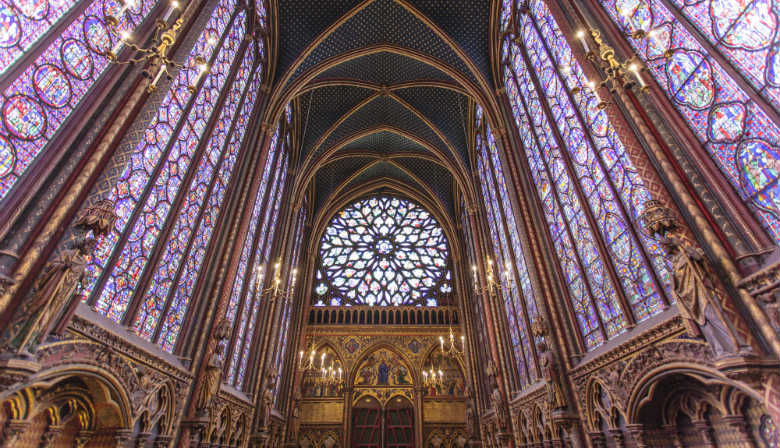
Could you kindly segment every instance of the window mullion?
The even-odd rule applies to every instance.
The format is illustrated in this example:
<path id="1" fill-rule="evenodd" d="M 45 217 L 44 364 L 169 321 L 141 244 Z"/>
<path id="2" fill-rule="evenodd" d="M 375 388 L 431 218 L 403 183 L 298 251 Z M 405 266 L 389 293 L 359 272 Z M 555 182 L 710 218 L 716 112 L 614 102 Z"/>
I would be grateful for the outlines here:
<path id="1" fill-rule="evenodd" d="M 246 51 L 252 51 L 243 41 L 242 44 L 243 48 L 237 52 L 231 72 L 228 78 L 212 115 L 207 134 L 202 136 L 198 150 L 200 154 L 197 160 L 192 160 L 189 176 L 182 185 L 178 193 L 176 209 L 174 213 L 169 213 L 169 220 L 172 224 L 164 238 L 158 239 L 159 250 L 156 260 L 148 265 L 153 266 L 148 281 L 143 289 L 144 294 L 139 294 L 139 300 L 143 299 L 145 292 L 150 286 L 149 282 L 154 279 L 155 268 L 160 259 L 165 243 L 172 237 L 170 233 L 175 227 L 175 220 L 180 214 L 185 201 L 183 200 L 189 192 L 200 164 L 204 157 L 209 157 L 207 150 L 214 133 L 214 127 L 226 105 L 226 101 L 230 93 L 230 86 L 235 82 Z M 241 108 L 246 97 L 246 89 L 251 85 L 251 73 L 242 91 L 240 99 L 230 120 L 230 127 L 221 146 L 219 157 L 214 167 L 208 186 L 201 199 L 202 203 L 199 207 L 196 223 L 189 236 L 186 247 L 183 252 L 184 256 L 190 253 L 193 243 L 198 235 L 207 206 L 215 185 L 218 181 L 220 172 Z M 166 295 L 163 306 L 152 337 L 152 342 L 157 344 L 162 328 L 162 324 L 169 311 L 182 272 L 187 264 L 183 259 L 178 266 L 169 290 Z"/>
<path id="2" fill-rule="evenodd" d="M 744 75 L 734 66 L 730 59 L 719 50 L 717 45 L 713 45 L 711 41 L 695 26 L 691 23 L 687 16 L 675 6 L 667 0 L 657 0 L 662 2 L 663 4 L 682 26 L 717 62 L 743 90 L 776 125 L 780 126 L 780 114 L 767 100 L 760 90 L 756 89 L 752 83 L 748 81 Z"/>
<path id="3" fill-rule="evenodd" d="M 517 255 L 512 244 L 506 217 L 512 210 L 507 211 L 503 207 L 503 203 L 496 201 L 502 219 L 501 221 L 505 231 L 510 259 L 509 261 L 512 268 L 512 272 L 517 296 L 520 300 L 522 309 L 518 312 L 513 299 L 511 304 L 515 310 L 516 319 L 522 319 L 525 324 L 525 331 L 528 344 L 524 349 L 531 353 L 525 357 L 532 359 L 534 364 L 533 367 L 527 366 L 527 374 L 529 385 L 533 380 L 531 377 L 531 367 L 536 371 L 538 364 L 538 358 L 536 352 L 533 347 L 533 339 L 530 334 L 531 328 L 531 322 L 527 311 L 528 309 L 526 298 L 522 291 L 521 284 L 521 280 L 516 260 L 518 259 Z M 496 194 L 499 194 L 499 186 L 495 168 L 492 158 L 488 154 L 486 165 L 494 183 Z M 485 151 L 490 151 L 487 141 L 484 141 Z M 520 254 L 521 258 L 524 255 Z"/>
<path id="4" fill-rule="evenodd" d="M 256 277 L 257 276 L 258 256 L 262 264 L 262 242 L 260 238 L 263 226 L 263 222 L 258 222 L 253 239 L 252 248 L 250 252 L 250 257 L 247 261 L 247 266 L 250 267 L 249 275 L 245 275 L 241 289 L 241 298 L 234 319 L 231 340 L 226 355 L 225 370 L 230 375 L 230 370 L 233 369 L 233 375 L 225 381 L 231 385 L 235 385 L 234 381 L 237 370 L 232 361 L 236 348 L 240 354 L 243 347 L 245 338 L 245 334 L 239 336 L 242 316 L 247 309 L 251 308 L 251 304 L 258 291 L 253 288 L 260 288 L 259 282 Z M 269 169 L 273 170 L 270 178 L 263 195 L 263 200 L 257 206 L 264 210 L 267 206 L 270 194 L 278 174 L 275 168 L 278 162 L 278 158 L 282 156 L 282 151 L 276 150 L 271 164 Z M 263 218 L 263 214 L 259 214 L 259 219 Z M 252 283 L 258 286 L 253 287 Z M 269 146 L 269 151 L 273 150 Z M 240 362 L 240 357 L 236 362 Z"/>
<path id="5" fill-rule="evenodd" d="M 538 99 L 546 117 L 558 146 L 558 152 L 565 168 L 568 176 L 581 205 L 581 209 L 589 225 L 599 253 L 602 264 L 607 272 L 621 308 L 623 316 L 627 321 L 628 325 L 633 326 L 635 322 L 630 304 L 626 297 L 618 276 L 610 260 L 610 254 L 598 230 L 600 229 L 591 209 L 577 177 L 567 150 L 567 145 L 556 124 L 544 90 L 536 75 L 532 70 L 528 70 L 529 77 L 538 93 Z M 534 67 L 524 45 L 517 45 L 516 47 L 524 59 L 526 67 Z"/>
<path id="6" fill-rule="evenodd" d="M 645 245 L 632 224 L 632 220 L 621 195 L 614 184 L 614 180 L 603 159 L 601 152 L 592 135 L 590 127 L 586 122 L 570 90 L 567 88 L 558 66 L 552 63 L 555 59 L 545 39 L 539 39 L 558 79 L 564 91 L 581 129 L 591 145 L 592 152 L 600 167 L 611 191 L 628 231 L 632 236 L 637 245 L 647 270 L 650 272 L 656 289 L 663 302 L 668 303 L 663 285 L 647 253 Z M 631 317 L 628 323 L 635 324 L 636 320 L 631 303 L 627 303 L 626 315 Z M 542 35 L 535 19 L 529 14 L 529 20 L 538 36 Z M 639 298 L 643 303 L 647 296 Z M 618 148 L 612 148 L 616 153 Z M 608 263 L 612 263 L 611 257 Z"/>
<path id="7" fill-rule="evenodd" d="M 588 300 L 591 304 L 595 316 L 599 325 L 599 329 L 605 341 L 609 339 L 598 306 L 595 302 L 595 297 L 590 282 L 590 277 L 585 269 L 579 251 L 575 250 L 572 252 L 576 260 L 580 273 L 583 277 L 583 285 L 586 289 L 588 294 Z M 529 123 L 533 138 L 540 153 L 540 157 L 547 177 L 550 183 L 550 191 L 561 208 L 563 203 L 560 198 L 558 190 L 555 184 L 555 179 L 550 171 L 546 158 L 541 155 L 543 146 L 537 134 L 536 126 L 531 122 Z M 576 240 L 573 236 L 568 219 L 564 215 L 562 218 L 569 241 L 573 244 Z M 530 117 L 529 109 L 525 100 L 522 95 L 518 95 L 526 114 Z M 514 78 L 510 81 L 519 84 L 518 79 Z M 593 239 L 598 239 L 595 235 Z M 554 130 L 554 126 L 550 127 Z M 564 213 L 562 209 L 560 213 Z M 520 92 L 519 85 L 518 92 Z M 541 105 L 541 98 L 539 100 Z"/>
<path id="8" fill-rule="evenodd" d="M 124 226 L 122 233 L 115 244 L 111 255 L 106 262 L 101 276 L 91 293 L 88 303 L 93 306 L 97 301 L 105 284 L 113 270 L 127 240 L 141 214 L 158 177 L 162 171 L 183 127 L 189 124 L 187 119 L 200 91 L 208 78 L 204 76 L 197 85 L 195 93 L 191 94 L 186 104 L 181 108 L 182 112 L 178 121 L 166 144 L 162 155 L 159 159 L 144 188 L 143 192 L 135 203 L 133 211 L 130 218 Z M 218 56 L 234 20 L 238 14 L 234 12 L 225 28 L 219 44 L 214 50 L 209 61 L 210 65 Z M 171 97 L 178 103 L 179 99 L 175 95 Z"/>

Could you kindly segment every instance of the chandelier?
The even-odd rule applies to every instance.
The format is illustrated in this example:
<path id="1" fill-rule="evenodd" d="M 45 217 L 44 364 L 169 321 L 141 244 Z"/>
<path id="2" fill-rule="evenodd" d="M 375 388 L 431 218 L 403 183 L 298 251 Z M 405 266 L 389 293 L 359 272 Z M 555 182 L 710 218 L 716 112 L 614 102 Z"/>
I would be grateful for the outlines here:
<path id="1" fill-rule="evenodd" d="M 423 383 L 425 387 L 443 387 L 443 373 L 441 369 L 436 370 L 432 367 L 428 370 L 423 370 Z"/>
<path id="2" fill-rule="evenodd" d="M 344 373 L 342 367 L 336 365 L 336 360 L 335 356 L 330 359 L 330 364 L 327 363 L 327 353 L 324 348 L 320 356 L 314 347 L 314 343 L 312 340 L 311 349 L 306 351 L 302 350 L 299 353 L 298 369 L 305 374 L 308 373 L 315 376 L 314 380 L 318 384 L 324 386 L 335 386 L 339 388 L 343 387 Z M 305 352 L 309 353 L 308 357 L 304 359 Z M 319 358 L 319 368 L 315 361 Z"/>
<path id="3" fill-rule="evenodd" d="M 128 10 L 136 6 L 136 0 L 120 0 L 121 6 L 116 15 L 108 14 L 104 18 L 109 32 L 117 38 L 117 42 L 111 50 L 106 51 L 104 55 L 110 62 L 118 64 L 129 64 L 148 63 L 149 65 L 143 72 L 143 76 L 152 80 L 147 89 L 148 93 L 155 91 L 160 80 L 165 75 L 168 80 L 174 79 L 169 69 L 196 68 L 199 72 L 194 82 L 188 86 L 189 92 L 194 93 L 196 85 L 208 71 L 209 67 L 204 58 L 200 56 L 194 57 L 194 65 L 187 62 L 177 62 L 168 55 L 170 48 L 176 43 L 179 31 L 183 25 L 183 19 L 179 18 L 169 27 L 168 22 L 174 13 L 179 10 L 180 5 L 177 0 L 173 1 L 163 17 L 157 20 L 151 46 L 145 47 L 133 42 L 131 34 L 126 30 L 120 29 L 120 21 Z M 126 47 L 132 49 L 135 56 L 123 60 L 119 60 L 119 53 Z M 152 74 L 153 67 L 159 64 L 156 74 Z M 213 45 L 215 41 L 208 42 Z"/>
<path id="4" fill-rule="evenodd" d="M 280 296 L 284 298 L 284 300 L 288 300 L 293 292 L 297 278 L 297 268 L 292 269 L 288 288 L 281 288 L 281 278 L 280 274 L 281 268 L 281 261 L 274 264 L 274 276 L 270 286 L 266 288 L 262 288 L 264 278 L 265 274 L 263 265 L 259 265 L 255 267 L 255 272 L 254 295 L 258 294 L 262 297 L 264 295 L 270 295 L 272 300 Z"/>
<path id="5" fill-rule="evenodd" d="M 460 356 L 464 353 L 465 349 L 465 336 L 461 335 L 460 338 L 460 349 L 456 346 L 455 337 L 452 329 L 450 326 L 449 331 L 448 339 L 445 351 L 445 339 L 443 336 L 439 336 L 440 346 L 441 351 L 443 355 L 452 356 Z"/>

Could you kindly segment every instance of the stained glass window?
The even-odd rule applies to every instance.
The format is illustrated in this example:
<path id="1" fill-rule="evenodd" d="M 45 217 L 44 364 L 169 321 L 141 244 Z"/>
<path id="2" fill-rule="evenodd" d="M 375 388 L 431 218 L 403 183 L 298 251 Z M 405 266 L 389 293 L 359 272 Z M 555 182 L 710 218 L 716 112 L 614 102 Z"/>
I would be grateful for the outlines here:
<path id="1" fill-rule="evenodd" d="M 530 333 L 530 325 L 536 315 L 536 305 L 512 207 L 510 201 L 496 144 L 489 126 L 478 121 L 477 152 L 477 163 L 483 194 L 486 199 L 485 206 L 488 218 L 488 223 L 496 261 L 495 265 L 488 264 L 494 275 L 501 279 L 503 300 L 506 313 L 510 337 L 516 360 L 521 385 L 529 384 L 537 379 L 535 351 Z"/>
<path id="2" fill-rule="evenodd" d="M 528 3 L 529 8 L 519 10 L 512 30 L 520 44 L 508 36 L 503 46 L 505 84 L 517 127 L 546 216 L 555 248 L 569 289 L 573 312 L 577 319 L 585 346 L 590 349 L 625 331 L 629 322 L 639 322 L 661 311 L 664 305 L 668 272 L 657 244 L 632 226 L 650 195 L 626 154 L 626 150 L 604 112 L 597 107 L 597 100 L 582 87 L 586 82 L 582 69 L 572 57 L 571 49 L 543 1 L 533 0 Z"/>
<path id="3" fill-rule="evenodd" d="M 721 170 L 737 191 L 756 211 L 757 215 L 774 239 L 780 242 L 780 151 L 780 125 L 777 121 L 777 110 L 780 105 L 780 60 L 778 54 L 778 12 L 775 3 L 769 0 L 684 2 L 680 0 L 600 0 L 610 17 L 625 34 L 627 40 Z"/>
<path id="4" fill-rule="evenodd" d="M 315 302 L 319 305 L 376 305 L 381 306 L 404 305 L 435 306 L 445 303 L 452 290 L 450 269 L 448 265 L 449 253 L 447 240 L 437 220 L 419 205 L 409 200 L 390 196 L 373 196 L 352 203 L 334 216 L 325 231 L 320 244 L 320 268 L 317 273 Z"/>
<path id="5" fill-rule="evenodd" d="M 281 386 L 281 379 L 283 375 L 283 365 L 286 353 L 288 349 L 288 334 L 290 325 L 293 299 L 295 290 L 295 286 L 294 279 L 297 277 L 292 272 L 299 264 L 301 252 L 301 247 L 303 243 L 303 228 L 306 217 L 305 209 L 301 208 L 298 217 L 294 235 L 296 236 L 293 246 L 291 258 L 291 272 L 288 278 L 285 289 L 288 299 L 284 301 L 284 309 L 282 315 L 281 323 L 277 337 L 277 345 L 275 364 L 277 375 L 275 397 L 278 399 Z M 291 120 L 291 115 L 287 117 Z"/>
<path id="6" fill-rule="evenodd" d="M 12 79 L 4 79 L 5 89 L 0 96 L 0 196 L 2 200 L 55 136 L 110 64 L 103 54 L 117 43 L 116 36 L 108 31 L 104 18 L 109 13 L 116 15 L 119 21 L 116 29 L 132 34 L 144 21 L 157 3 L 153 0 L 136 0 L 120 15 L 121 5 L 117 0 L 100 0 L 79 2 L 69 1 L 24 0 L 11 2 L 0 2 L 0 75 L 16 62 L 15 70 L 7 73 L 19 73 Z M 36 58 L 22 58 L 26 53 L 35 51 L 41 51 Z M 51 34 L 52 39 L 40 39 Z"/>
<path id="7" fill-rule="evenodd" d="M 262 70 L 258 68 L 258 54 L 243 38 L 245 31 L 245 12 L 231 0 L 221 0 L 212 12 L 210 20 L 190 51 L 190 59 L 202 54 L 209 62 L 210 70 L 193 92 L 188 89 L 196 69 L 183 69 L 177 74 L 137 147 L 132 153 L 110 196 L 117 204 L 118 219 L 112 232 L 102 240 L 88 268 L 94 276 L 84 295 L 99 311 L 115 321 L 130 325 L 138 335 L 159 345 L 166 351 L 173 351 L 217 222 L 229 183 L 245 137 L 248 122 L 253 112 L 262 78 Z"/>
<path id="8" fill-rule="evenodd" d="M 232 327 L 231 339 L 225 358 L 227 360 L 225 382 L 239 389 L 244 388 L 245 370 L 250 357 L 258 317 L 264 296 L 263 289 L 269 287 L 276 273 L 274 266 L 269 266 L 274 232 L 285 184 L 288 159 L 284 136 L 280 136 L 284 129 L 281 124 L 272 135 L 259 186 L 252 206 L 248 231 L 244 241 L 236 275 L 233 280 L 233 287 L 225 316 Z"/>

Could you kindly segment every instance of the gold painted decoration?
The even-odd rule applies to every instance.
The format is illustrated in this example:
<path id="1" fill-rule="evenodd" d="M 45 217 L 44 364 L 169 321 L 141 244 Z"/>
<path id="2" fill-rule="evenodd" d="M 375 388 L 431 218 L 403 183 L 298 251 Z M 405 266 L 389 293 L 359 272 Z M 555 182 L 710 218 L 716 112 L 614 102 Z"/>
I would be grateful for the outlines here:
<path id="1" fill-rule="evenodd" d="M 413 381 L 410 368 L 398 355 L 391 351 L 386 349 L 378 349 L 377 351 L 369 355 L 362 363 L 357 370 L 354 386 L 413 386 Z"/>
<path id="2" fill-rule="evenodd" d="M 442 382 L 428 385 L 425 389 L 424 393 L 426 397 L 437 397 L 458 398 L 465 397 L 466 387 L 464 376 L 462 371 L 456 359 L 452 357 L 442 355 L 438 350 L 434 350 L 426 360 L 425 367 L 434 369 L 442 372 Z"/>

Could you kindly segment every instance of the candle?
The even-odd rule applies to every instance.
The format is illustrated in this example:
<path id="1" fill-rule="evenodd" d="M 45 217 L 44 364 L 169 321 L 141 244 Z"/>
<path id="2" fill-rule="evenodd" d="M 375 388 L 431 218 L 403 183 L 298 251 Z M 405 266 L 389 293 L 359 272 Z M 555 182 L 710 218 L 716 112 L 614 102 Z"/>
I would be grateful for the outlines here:
<path id="1" fill-rule="evenodd" d="M 114 48 L 112 48 L 111 52 L 115 57 L 121 51 L 125 44 L 125 41 L 129 39 L 130 35 L 127 31 L 123 31 L 119 36 L 119 39 Z"/>
<path id="2" fill-rule="evenodd" d="M 585 31 L 581 29 L 577 31 L 576 36 L 578 38 L 586 53 L 590 52 L 587 42 L 585 38 Z"/>
<path id="3" fill-rule="evenodd" d="M 165 72 L 167 67 L 164 63 L 159 69 L 157 74 L 153 80 L 151 84 L 151 86 L 152 86 L 156 87 L 160 79 Z"/>
<path id="4" fill-rule="evenodd" d="M 598 103 L 601 103 L 601 100 L 598 94 L 597 89 L 596 83 L 592 81 L 588 83 L 588 85 L 592 92 Z"/>
<path id="5" fill-rule="evenodd" d="M 646 87 L 646 84 L 641 75 L 640 70 L 638 64 L 634 63 L 630 65 L 629 69 L 633 72 L 642 88 Z"/>
<path id="6" fill-rule="evenodd" d="M 299 353 L 299 365 L 302 365 L 302 358 L 304 354 L 303 350 L 302 352 L 301 350 Z"/>
<path id="7" fill-rule="evenodd" d="M 163 18 L 164 23 L 165 22 L 169 22 L 168 21 L 173 14 L 175 10 L 179 8 L 179 2 L 177 1 L 173 1 L 170 6 L 166 12 L 164 17 Z"/>
<path id="8" fill-rule="evenodd" d="M 321 356 L 321 365 L 324 369 L 324 363 L 326 355 L 326 354 L 324 351 Z"/>
<path id="9" fill-rule="evenodd" d="M 464 352 L 465 350 L 465 336 L 461 335 L 461 342 Z"/>
<path id="10" fill-rule="evenodd" d="M 443 348 L 444 341 L 442 337 L 440 335 L 439 340 L 440 338 L 440 345 L 442 353 L 444 351 Z"/>

